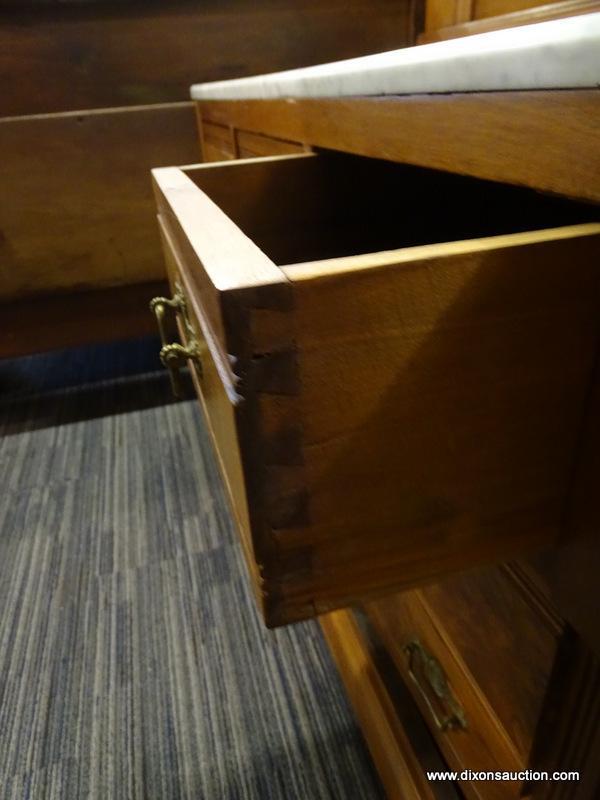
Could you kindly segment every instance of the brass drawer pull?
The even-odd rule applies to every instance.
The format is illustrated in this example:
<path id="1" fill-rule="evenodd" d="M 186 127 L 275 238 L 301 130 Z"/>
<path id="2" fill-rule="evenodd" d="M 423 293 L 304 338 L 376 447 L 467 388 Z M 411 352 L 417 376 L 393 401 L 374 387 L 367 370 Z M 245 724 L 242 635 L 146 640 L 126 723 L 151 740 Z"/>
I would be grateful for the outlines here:
<path id="1" fill-rule="evenodd" d="M 167 369 L 169 373 L 173 394 L 178 398 L 183 397 L 183 389 L 181 381 L 180 368 L 186 365 L 188 359 L 195 361 L 197 366 L 200 367 L 199 354 L 196 341 L 190 341 L 187 346 L 176 343 L 164 344 L 160 351 L 160 358 L 163 364 Z"/>
<path id="2" fill-rule="evenodd" d="M 188 318 L 185 298 L 179 285 L 176 283 L 176 292 L 172 298 L 156 297 L 151 300 L 150 307 L 156 318 L 162 345 L 160 352 L 161 363 L 168 369 L 173 394 L 178 398 L 183 397 L 183 389 L 180 372 L 180 368 L 186 365 L 188 360 L 192 360 L 196 367 L 201 373 L 200 349 L 194 329 Z M 185 333 L 186 345 L 169 341 L 165 321 L 167 311 L 179 316 Z"/>
<path id="3" fill-rule="evenodd" d="M 165 324 L 165 316 L 168 309 L 175 313 L 183 308 L 185 305 L 182 294 L 176 293 L 173 298 L 169 298 L 158 296 L 153 298 L 150 302 L 150 310 L 155 316 L 157 323 L 163 347 L 168 343 L 168 339 Z"/>
<path id="4" fill-rule="evenodd" d="M 442 731 L 467 728 L 467 722 L 463 710 L 453 695 L 442 667 L 437 659 L 429 653 L 425 649 L 418 640 L 414 640 L 405 645 L 404 650 L 408 657 L 410 675 L 431 712 L 432 716 L 437 727 Z"/>

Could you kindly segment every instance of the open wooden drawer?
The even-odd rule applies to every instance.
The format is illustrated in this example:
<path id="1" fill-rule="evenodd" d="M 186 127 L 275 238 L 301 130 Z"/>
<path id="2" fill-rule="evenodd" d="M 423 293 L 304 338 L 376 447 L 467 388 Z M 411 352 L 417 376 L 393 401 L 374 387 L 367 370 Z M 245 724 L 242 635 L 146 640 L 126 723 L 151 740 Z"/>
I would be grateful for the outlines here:
<path id="1" fill-rule="evenodd" d="M 600 265 L 598 261 L 600 227 L 591 208 L 522 189 L 391 163 L 338 154 L 301 154 L 153 171 L 158 207 L 171 281 L 185 301 L 189 323 L 180 327 L 200 355 L 192 364 L 266 621 L 271 626 L 304 618 L 378 594 L 419 584 L 474 564 L 506 559 L 557 540 L 570 486 L 598 336 Z"/>

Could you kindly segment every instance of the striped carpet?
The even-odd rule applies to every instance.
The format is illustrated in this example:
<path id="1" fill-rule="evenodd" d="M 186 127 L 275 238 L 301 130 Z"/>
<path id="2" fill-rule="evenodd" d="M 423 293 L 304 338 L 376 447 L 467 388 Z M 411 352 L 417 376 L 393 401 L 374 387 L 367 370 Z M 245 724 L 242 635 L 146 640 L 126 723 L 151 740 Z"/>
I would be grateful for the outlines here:
<path id="1" fill-rule="evenodd" d="M 0 799 L 33 800 L 223 798 L 267 800 L 381 798 L 383 794 L 316 622 L 272 632 L 264 629 L 256 614 L 208 441 L 195 400 L 170 403 L 165 377 L 154 371 L 153 341 L 122 348 L 95 348 L 0 364 L 0 487 L 0 605 Z"/>

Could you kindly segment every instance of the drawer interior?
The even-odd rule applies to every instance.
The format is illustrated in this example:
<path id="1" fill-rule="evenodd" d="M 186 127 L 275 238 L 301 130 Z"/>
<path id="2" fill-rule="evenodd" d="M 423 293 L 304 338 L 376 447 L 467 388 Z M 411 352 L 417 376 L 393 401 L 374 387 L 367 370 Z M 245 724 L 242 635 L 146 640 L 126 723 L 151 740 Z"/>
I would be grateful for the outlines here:
<path id="1" fill-rule="evenodd" d="M 243 161 L 210 168 L 188 168 L 183 171 L 202 190 L 279 266 L 424 245 L 544 229 L 595 221 L 599 215 L 595 207 L 523 188 L 386 161 L 336 153 Z"/>

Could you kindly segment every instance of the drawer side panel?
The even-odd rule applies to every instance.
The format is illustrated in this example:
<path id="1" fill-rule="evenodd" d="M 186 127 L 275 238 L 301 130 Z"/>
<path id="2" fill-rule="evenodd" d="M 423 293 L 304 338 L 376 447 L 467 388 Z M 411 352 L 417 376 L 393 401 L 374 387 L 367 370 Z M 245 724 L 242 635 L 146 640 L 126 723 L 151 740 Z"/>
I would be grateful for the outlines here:
<path id="1" fill-rule="evenodd" d="M 311 527 L 280 532 L 281 547 L 305 545 L 312 550 L 311 584 L 287 585 L 290 596 L 312 590 L 317 610 L 324 611 L 369 595 L 410 586 L 474 565 L 512 557 L 553 542 L 561 536 L 565 504 L 598 337 L 599 281 L 597 235 L 576 235 L 571 238 L 483 250 L 346 273 L 334 270 L 295 282 L 304 447 Z"/>

